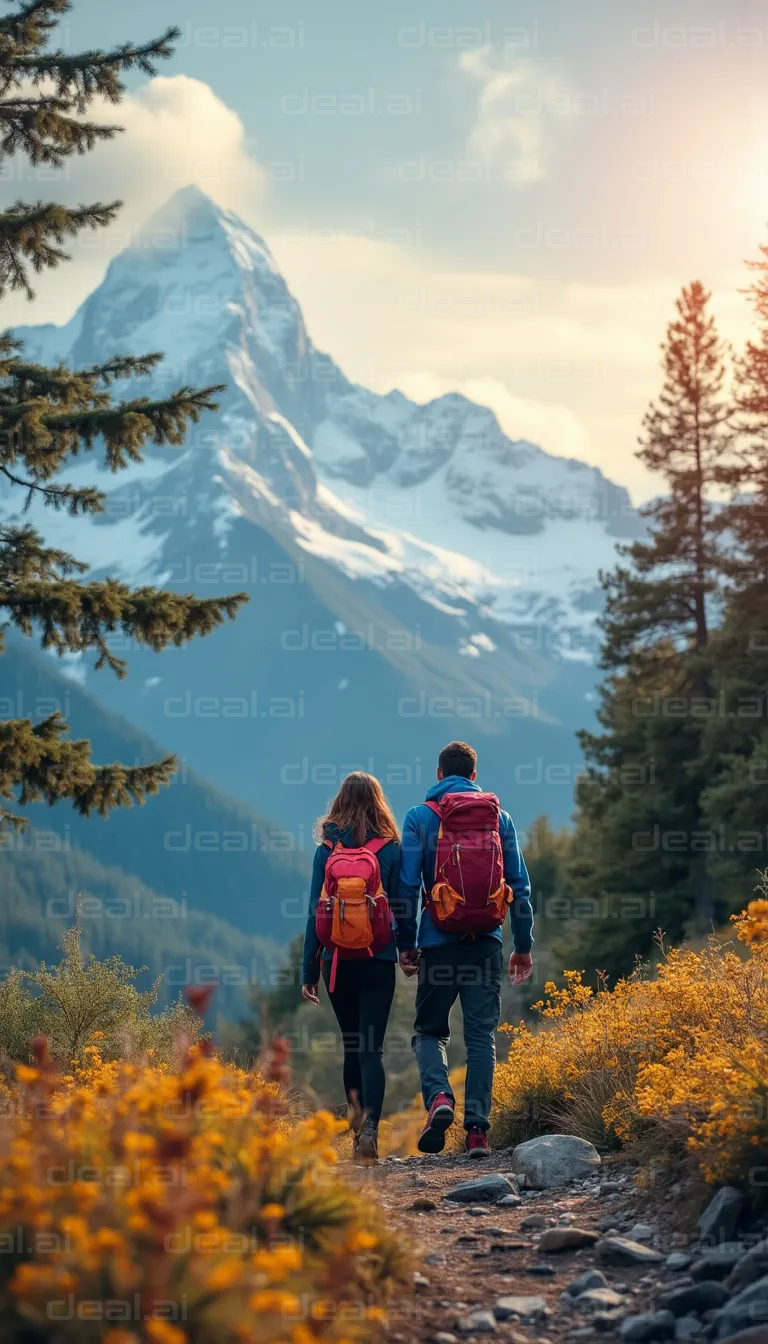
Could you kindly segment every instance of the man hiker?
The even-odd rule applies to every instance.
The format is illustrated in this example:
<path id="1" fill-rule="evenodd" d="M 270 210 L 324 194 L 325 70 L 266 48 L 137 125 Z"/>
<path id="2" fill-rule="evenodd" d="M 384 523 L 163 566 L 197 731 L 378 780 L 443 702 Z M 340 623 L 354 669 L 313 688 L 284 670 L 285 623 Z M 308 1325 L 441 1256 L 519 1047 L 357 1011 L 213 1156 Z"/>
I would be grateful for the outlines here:
<path id="1" fill-rule="evenodd" d="M 455 1099 L 448 1079 L 447 1048 L 450 1037 L 450 1012 L 458 997 L 462 1008 L 467 1059 L 464 1112 L 465 1152 L 480 1158 L 489 1152 L 487 1137 L 495 1061 L 495 1034 L 500 1018 L 503 924 L 509 909 L 514 948 L 508 967 L 513 983 L 521 983 L 532 976 L 532 913 L 529 878 L 510 815 L 500 809 L 496 795 L 483 793 L 476 781 L 477 753 L 465 742 L 452 742 L 440 752 L 436 784 L 428 791 L 425 802 L 409 810 L 403 827 L 400 896 L 405 906 L 415 911 L 423 899 L 416 950 L 401 953 L 400 964 L 406 974 L 419 974 L 413 1047 L 418 1064 L 427 1119 L 417 1144 L 421 1152 L 434 1153 L 443 1150 L 446 1132 L 454 1120 Z"/>

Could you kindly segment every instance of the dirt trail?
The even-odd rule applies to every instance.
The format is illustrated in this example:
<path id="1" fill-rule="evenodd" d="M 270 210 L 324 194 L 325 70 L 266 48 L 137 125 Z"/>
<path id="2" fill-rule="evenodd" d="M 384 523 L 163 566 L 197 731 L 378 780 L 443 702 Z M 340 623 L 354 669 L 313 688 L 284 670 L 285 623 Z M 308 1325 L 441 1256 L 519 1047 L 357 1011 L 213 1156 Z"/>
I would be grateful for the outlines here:
<path id="1" fill-rule="evenodd" d="M 520 1228 L 525 1220 L 540 1214 L 544 1226 L 567 1225 L 595 1232 L 611 1225 L 623 1231 L 643 1215 L 626 1166 L 604 1168 L 600 1180 L 552 1191 L 522 1195 L 520 1206 L 464 1205 L 444 1200 L 445 1194 L 459 1183 L 493 1171 L 510 1173 L 510 1151 L 479 1160 L 454 1155 L 383 1161 L 375 1170 L 363 1172 L 344 1166 L 362 1186 L 369 1184 L 393 1226 L 400 1228 L 415 1249 L 416 1284 L 412 1296 L 393 1305 L 387 1337 L 396 1344 L 421 1344 L 447 1334 L 465 1343 L 483 1338 L 486 1332 L 461 1331 L 460 1325 L 475 1311 L 491 1309 L 498 1298 L 515 1293 L 543 1297 L 546 1309 L 529 1322 L 516 1318 L 496 1323 L 495 1337 L 517 1344 L 552 1344 L 563 1339 L 584 1340 L 614 1337 L 619 1322 L 598 1321 L 589 1313 L 561 1304 L 561 1293 L 574 1278 L 596 1264 L 592 1248 L 539 1254 L 535 1244 L 544 1227 Z M 621 1294 L 624 1313 L 647 1312 L 664 1272 L 649 1275 L 643 1265 L 611 1269 L 600 1265 L 610 1287 Z M 414 1202 L 428 1202 L 436 1208 L 412 1209 Z M 451 1344 L 444 1337 L 437 1344 Z"/>

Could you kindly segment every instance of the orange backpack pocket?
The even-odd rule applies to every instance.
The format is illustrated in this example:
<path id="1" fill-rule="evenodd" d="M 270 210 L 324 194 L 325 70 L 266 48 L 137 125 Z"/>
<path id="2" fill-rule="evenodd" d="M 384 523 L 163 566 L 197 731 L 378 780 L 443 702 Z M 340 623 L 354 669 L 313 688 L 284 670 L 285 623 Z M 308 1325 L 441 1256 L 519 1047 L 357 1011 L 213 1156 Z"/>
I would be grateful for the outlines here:
<path id="1" fill-rule="evenodd" d="M 453 915 L 458 906 L 464 904 L 464 898 L 447 882 L 441 881 L 435 883 L 431 890 L 430 897 L 435 914 L 439 920 L 447 919 Z"/>
<path id="2" fill-rule="evenodd" d="M 513 898 L 513 891 L 506 881 L 502 881 L 496 891 L 492 893 L 489 899 L 489 903 L 495 904 L 499 912 L 500 916 L 504 916 L 508 907 L 512 904 Z"/>
<path id="3" fill-rule="evenodd" d="M 336 948 L 354 950 L 369 949 L 373 940 L 370 901 L 365 889 L 365 882 L 356 877 L 341 877 L 338 881 L 333 907 L 332 939 Z"/>

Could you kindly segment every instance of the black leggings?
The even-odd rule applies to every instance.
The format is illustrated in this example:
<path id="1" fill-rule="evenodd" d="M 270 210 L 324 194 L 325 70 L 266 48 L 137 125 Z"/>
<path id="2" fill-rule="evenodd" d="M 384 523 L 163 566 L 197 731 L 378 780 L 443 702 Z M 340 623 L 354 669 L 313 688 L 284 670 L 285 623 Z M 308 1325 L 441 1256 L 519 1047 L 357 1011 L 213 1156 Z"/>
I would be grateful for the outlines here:
<path id="1" fill-rule="evenodd" d="M 383 1061 L 384 1038 L 396 984 L 396 963 L 387 959 L 338 960 L 335 987 L 329 998 L 340 1028 L 344 1050 L 343 1081 L 348 1104 L 359 1106 L 365 1115 L 378 1124 L 382 1111 L 385 1089 L 385 1073 Z M 323 962 L 323 978 L 327 989 L 330 972 L 330 962 Z"/>

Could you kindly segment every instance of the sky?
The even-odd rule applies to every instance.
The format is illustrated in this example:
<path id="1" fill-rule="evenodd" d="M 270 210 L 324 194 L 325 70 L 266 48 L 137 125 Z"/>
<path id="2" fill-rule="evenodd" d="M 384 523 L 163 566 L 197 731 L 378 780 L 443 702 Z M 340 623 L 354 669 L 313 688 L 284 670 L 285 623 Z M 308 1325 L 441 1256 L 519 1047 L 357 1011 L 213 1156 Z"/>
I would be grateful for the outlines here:
<path id="1" fill-rule="evenodd" d="M 73 243 L 71 264 L 40 277 L 34 304 L 14 295 L 4 303 L 3 324 L 67 320 L 148 215 L 178 188 L 193 181 L 222 204 L 235 209 L 265 237 L 302 308 L 314 343 L 330 352 L 349 376 L 382 392 L 396 386 L 421 401 L 455 388 L 493 407 L 507 433 L 599 466 L 641 502 L 659 488 L 634 457 L 643 411 L 660 386 L 659 346 L 681 285 L 700 278 L 711 291 L 721 333 L 738 349 L 753 329 L 744 263 L 768 237 L 768 6 L 748 0 L 579 0 L 541 0 L 535 5 L 496 0 L 208 0 L 133 0 L 129 6 L 77 0 L 59 35 L 66 50 L 144 39 L 175 23 L 182 29 L 175 53 L 153 79 L 131 74 L 125 102 L 98 114 L 125 127 L 119 138 L 56 173 L 13 160 L 0 171 L 1 199 L 125 200 L 117 225 Z"/>

